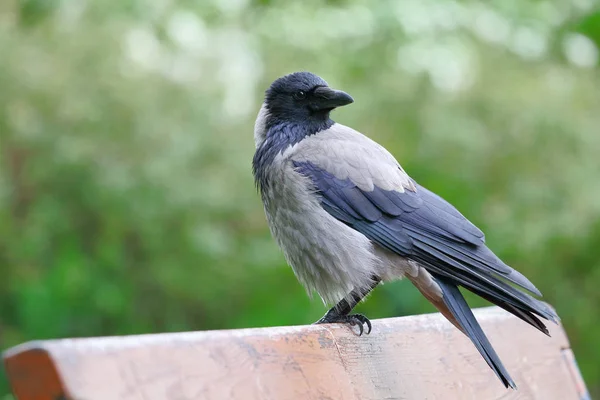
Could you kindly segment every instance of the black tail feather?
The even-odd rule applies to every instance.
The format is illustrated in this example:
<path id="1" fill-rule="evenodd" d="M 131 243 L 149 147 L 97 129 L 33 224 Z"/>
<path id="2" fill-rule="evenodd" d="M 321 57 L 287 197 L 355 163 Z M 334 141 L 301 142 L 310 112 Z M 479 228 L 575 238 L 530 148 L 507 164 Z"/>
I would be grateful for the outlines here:
<path id="1" fill-rule="evenodd" d="M 471 291 L 478 293 L 485 293 L 490 297 L 486 297 L 495 304 L 502 305 L 498 303 L 498 300 L 509 304 L 516 308 L 536 314 L 541 317 L 552 321 L 558 324 L 558 317 L 554 311 L 547 304 L 536 299 L 524 292 L 493 276 L 487 276 L 477 273 L 466 266 L 448 257 L 435 249 L 421 243 L 418 244 L 424 249 L 417 248 L 417 259 L 431 272 L 439 276 L 446 277 Z M 439 265 L 441 260 L 443 263 L 443 267 Z"/>
<path id="2" fill-rule="evenodd" d="M 444 301 L 448 308 L 462 328 L 491 368 L 507 388 L 510 387 L 516 390 L 516 385 L 506 370 L 492 346 L 488 340 L 459 289 L 457 285 L 445 278 L 438 276 L 434 276 L 443 293 Z"/>
<path id="3" fill-rule="evenodd" d="M 550 336 L 549 332 L 545 324 L 535 315 L 529 311 L 518 308 L 510 304 L 499 299 L 493 297 L 483 292 L 470 288 L 469 290 L 481 297 L 494 304 L 500 307 L 524 321 L 548 336 Z"/>

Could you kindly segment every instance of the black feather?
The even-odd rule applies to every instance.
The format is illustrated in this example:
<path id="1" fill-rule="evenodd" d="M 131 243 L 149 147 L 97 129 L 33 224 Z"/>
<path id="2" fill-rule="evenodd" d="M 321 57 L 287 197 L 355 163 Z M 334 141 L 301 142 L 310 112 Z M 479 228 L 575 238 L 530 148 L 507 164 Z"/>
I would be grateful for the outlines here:
<path id="1" fill-rule="evenodd" d="M 296 170 L 311 179 L 325 209 L 331 215 L 364 235 L 384 248 L 418 262 L 433 275 L 443 289 L 445 303 L 493 370 L 507 386 L 515 386 L 478 324 L 458 288 L 459 285 L 506 310 L 546 334 L 548 330 L 539 317 L 557 322 L 558 317 L 552 308 L 508 283 L 511 282 L 536 295 L 541 295 L 538 289 L 525 277 L 502 262 L 485 244 L 484 234 L 451 205 L 440 197 L 415 183 L 416 191 L 387 191 L 376 187 L 371 191 L 363 191 L 348 179 L 342 180 L 308 162 L 294 162 Z"/>
<path id="2" fill-rule="evenodd" d="M 444 302 L 466 334 L 471 340 L 484 359 L 500 379 L 506 387 L 510 387 L 516 390 L 516 385 L 506 370 L 492 346 L 485 335 L 463 296 L 457 286 L 448 280 L 434 275 L 434 278 L 442 290 Z"/>

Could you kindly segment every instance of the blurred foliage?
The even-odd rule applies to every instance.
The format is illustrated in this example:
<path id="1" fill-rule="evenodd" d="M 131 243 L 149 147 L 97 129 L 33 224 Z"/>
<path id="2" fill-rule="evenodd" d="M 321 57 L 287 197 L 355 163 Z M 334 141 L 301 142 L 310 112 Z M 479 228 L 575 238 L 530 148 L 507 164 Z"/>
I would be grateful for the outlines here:
<path id="1" fill-rule="evenodd" d="M 486 232 L 489 245 L 507 262 L 528 275 L 560 313 L 592 396 L 600 396 L 600 290 L 600 132 L 600 77 L 598 73 L 600 13 L 594 0 L 461 2 L 450 0 L 317 1 L 287 2 L 279 0 L 145 1 L 133 0 L 77 1 L 7 0 L 0 5 L 0 349 L 35 339 L 311 323 L 326 310 L 318 300 L 309 301 L 269 234 L 250 171 L 253 122 L 265 88 L 276 77 L 297 70 L 311 70 L 354 96 L 356 103 L 335 112 L 334 118 L 371 136 L 391 150 L 415 179 L 448 199 Z M 382 286 L 360 309 L 375 318 L 434 311 L 409 284 L 399 282 Z M 9 390 L 0 380 L 0 398 Z M 473 306 L 485 303 L 471 297 Z"/>

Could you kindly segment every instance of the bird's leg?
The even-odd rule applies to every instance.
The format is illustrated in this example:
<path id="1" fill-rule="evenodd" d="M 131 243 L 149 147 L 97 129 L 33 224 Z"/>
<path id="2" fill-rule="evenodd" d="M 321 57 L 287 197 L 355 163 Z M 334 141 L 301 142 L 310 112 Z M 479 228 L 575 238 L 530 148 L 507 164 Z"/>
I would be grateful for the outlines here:
<path id="1" fill-rule="evenodd" d="M 355 289 L 348 295 L 349 301 L 345 298 L 340 301 L 325 314 L 322 318 L 315 322 L 315 324 L 336 323 L 345 323 L 359 327 L 359 336 L 363 334 L 364 330 L 363 324 L 367 324 L 367 334 L 371 333 L 371 323 L 368 318 L 361 314 L 350 314 L 353 308 L 381 282 L 380 278 L 374 276 L 371 285 L 365 290 L 359 290 Z"/>

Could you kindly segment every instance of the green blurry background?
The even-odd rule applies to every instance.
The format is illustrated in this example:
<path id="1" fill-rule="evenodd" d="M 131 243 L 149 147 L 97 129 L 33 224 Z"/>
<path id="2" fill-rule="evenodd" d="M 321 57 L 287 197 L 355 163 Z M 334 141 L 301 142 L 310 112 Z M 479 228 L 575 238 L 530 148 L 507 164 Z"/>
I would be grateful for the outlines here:
<path id="1" fill-rule="evenodd" d="M 261 1 L 243 0 L 105 0 L 101 1 L 1 0 L 0 11 L 0 350 L 31 339 L 306 324 L 318 319 L 326 309 L 318 299 L 309 300 L 271 238 L 251 174 L 254 119 L 267 85 L 278 76 L 297 70 L 311 70 L 355 97 L 355 104 L 335 112 L 334 118 L 367 134 L 387 147 L 418 182 L 444 196 L 486 232 L 489 245 L 507 262 L 528 275 L 560 313 L 592 396 L 600 396 L 600 81 L 597 58 L 600 39 L 600 5 L 592 0 L 498 0 L 486 3 L 448 0 Z M 382 286 L 360 309 L 374 319 L 434 311 L 408 283 L 402 282 Z M 0 399 L 10 399 L 8 385 L 0 377 Z M 476 307 L 486 303 L 472 299 Z"/>

